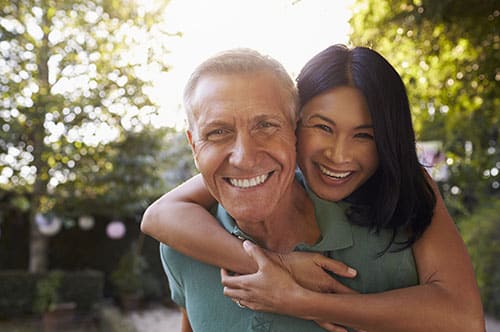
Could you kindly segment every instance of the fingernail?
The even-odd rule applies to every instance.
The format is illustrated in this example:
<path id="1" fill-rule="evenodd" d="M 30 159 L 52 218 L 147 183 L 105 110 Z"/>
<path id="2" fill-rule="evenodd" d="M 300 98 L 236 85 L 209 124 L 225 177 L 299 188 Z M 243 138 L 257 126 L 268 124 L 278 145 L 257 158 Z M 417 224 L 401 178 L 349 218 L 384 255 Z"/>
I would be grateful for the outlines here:
<path id="1" fill-rule="evenodd" d="M 349 267 L 347 271 L 349 273 L 347 274 L 353 275 L 353 276 L 357 274 L 357 271 L 354 269 L 350 267 Z"/>
<path id="2" fill-rule="evenodd" d="M 246 249 L 250 249 L 251 247 L 251 241 L 247 240 L 246 239 L 243 243 L 243 247 Z"/>

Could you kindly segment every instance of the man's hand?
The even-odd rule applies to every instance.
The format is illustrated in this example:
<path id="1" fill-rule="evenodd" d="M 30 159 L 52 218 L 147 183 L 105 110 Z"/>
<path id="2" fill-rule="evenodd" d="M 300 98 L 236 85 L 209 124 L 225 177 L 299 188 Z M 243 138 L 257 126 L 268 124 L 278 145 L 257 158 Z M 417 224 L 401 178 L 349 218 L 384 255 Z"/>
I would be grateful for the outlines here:
<path id="1" fill-rule="evenodd" d="M 342 284 L 325 271 L 330 271 L 337 275 L 348 278 L 354 278 L 358 272 L 341 262 L 328 258 L 318 253 L 304 252 L 295 251 L 287 254 L 278 254 L 270 252 L 267 253 L 272 260 L 288 271 L 293 278 L 303 287 L 317 292 L 328 293 L 356 293 Z"/>

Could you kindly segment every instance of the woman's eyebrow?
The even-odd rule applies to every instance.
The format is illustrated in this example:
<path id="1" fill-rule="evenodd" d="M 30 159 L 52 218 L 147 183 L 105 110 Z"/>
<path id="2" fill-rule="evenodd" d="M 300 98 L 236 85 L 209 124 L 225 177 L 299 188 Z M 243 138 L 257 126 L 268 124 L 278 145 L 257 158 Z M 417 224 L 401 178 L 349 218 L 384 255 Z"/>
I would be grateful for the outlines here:
<path id="1" fill-rule="evenodd" d="M 318 118 L 335 126 L 336 125 L 335 121 L 334 121 L 331 119 L 327 117 L 320 114 L 315 114 L 309 117 L 309 119 L 311 119 Z"/>
<path id="2" fill-rule="evenodd" d="M 371 124 L 365 124 L 363 125 L 361 125 L 354 128 L 356 129 L 374 129 L 373 125 Z"/>
<path id="3" fill-rule="evenodd" d="M 313 114 L 307 119 L 311 119 L 318 118 L 335 126 L 337 126 L 336 125 L 335 121 L 327 117 L 320 114 Z M 357 126 L 354 128 L 355 130 L 364 129 L 373 129 L 373 125 L 371 124 L 364 124 Z"/>

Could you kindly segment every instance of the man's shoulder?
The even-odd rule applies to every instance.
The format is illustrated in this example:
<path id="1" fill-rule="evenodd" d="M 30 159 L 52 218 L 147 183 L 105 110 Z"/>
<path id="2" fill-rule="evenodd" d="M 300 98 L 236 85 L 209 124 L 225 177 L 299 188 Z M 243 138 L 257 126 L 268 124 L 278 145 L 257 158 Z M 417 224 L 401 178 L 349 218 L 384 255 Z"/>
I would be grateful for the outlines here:
<path id="1" fill-rule="evenodd" d="M 200 263 L 202 263 L 188 256 L 183 254 L 169 246 L 165 244 L 161 243 L 160 246 L 160 255 L 162 262 L 166 263 L 170 266 L 187 264 L 191 264 L 196 262 Z"/>
<path id="2" fill-rule="evenodd" d="M 203 282 L 204 278 L 208 279 L 210 275 L 215 275 L 220 278 L 219 273 L 219 269 L 214 266 L 204 263 L 181 253 L 165 244 L 160 244 L 160 252 L 161 262 L 166 273 L 170 281 L 174 280 L 178 287 L 182 288 L 189 284 Z"/>
<path id="3" fill-rule="evenodd" d="M 169 270 L 177 270 L 178 267 L 182 267 L 185 261 L 186 262 L 189 258 L 189 257 L 182 254 L 171 247 L 165 244 L 161 243 L 160 246 L 160 254 L 161 260 L 164 266 L 167 267 L 168 265 Z"/>

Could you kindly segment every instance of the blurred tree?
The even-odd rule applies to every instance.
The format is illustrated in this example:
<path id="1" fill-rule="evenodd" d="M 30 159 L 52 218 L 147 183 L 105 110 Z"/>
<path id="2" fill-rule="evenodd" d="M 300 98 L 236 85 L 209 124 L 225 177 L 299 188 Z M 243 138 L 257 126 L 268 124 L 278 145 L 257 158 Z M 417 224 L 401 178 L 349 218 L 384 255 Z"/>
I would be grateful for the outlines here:
<path id="1" fill-rule="evenodd" d="M 165 180 L 168 188 L 172 188 L 189 178 L 197 172 L 194 162 L 190 146 L 189 145 L 185 133 L 177 132 L 172 132 L 166 137 L 169 143 L 165 150 L 164 149 L 167 171 L 165 174 Z"/>
<path id="2" fill-rule="evenodd" d="M 357 0 L 354 7 L 354 13 L 351 23 L 353 30 L 350 41 L 354 44 L 372 47 L 381 53 L 397 68 L 407 87 L 419 140 L 439 140 L 443 141 L 451 177 L 441 185 L 448 206 L 453 214 L 472 211 L 483 196 L 499 195 L 500 148 L 498 144 L 500 107 L 499 83 L 500 79 L 500 43 L 499 24 L 500 6 L 497 0 L 444 0 L 440 1 L 424 0 L 405 1 L 401 0 Z"/>
<path id="3" fill-rule="evenodd" d="M 500 200 L 490 198 L 482 202 L 472 215 L 463 218 L 460 222 L 460 230 L 466 244 L 474 265 L 477 281 L 481 292 L 481 296 L 485 312 L 500 320 L 500 264 L 498 264 L 498 257 L 500 257 L 500 216 L 497 211 L 500 211 Z"/>
<path id="4" fill-rule="evenodd" d="M 168 188 L 163 179 L 167 164 L 166 153 L 162 150 L 171 145 L 165 137 L 167 132 L 174 131 L 170 128 L 161 130 L 144 130 L 140 132 L 123 132 L 124 138 L 108 144 L 104 150 L 94 153 L 94 160 L 85 160 L 80 163 L 77 177 L 73 180 L 59 184 L 52 196 L 53 202 L 52 210 L 56 215 L 70 218 L 74 220 L 81 216 L 88 215 L 90 210 L 95 215 L 113 218 L 128 217 L 139 221 L 142 213 L 149 203 Z"/>
<path id="5" fill-rule="evenodd" d="M 168 71 L 164 56 L 169 35 L 158 23 L 168 1 L 148 2 L 105 0 L 86 1 L 36 0 L 0 1 L 0 128 L 0 190 L 12 193 L 8 204 L 17 204 L 29 212 L 30 228 L 30 271 L 43 271 L 47 266 L 47 237 L 40 233 L 35 220 L 38 213 L 71 211 L 91 213 L 96 209 L 106 209 L 110 213 L 122 215 L 131 211 L 144 204 L 144 198 L 159 188 L 158 173 L 150 163 L 158 156 L 161 133 L 151 131 L 153 120 L 158 111 L 145 92 L 149 86 L 151 74 Z"/>

